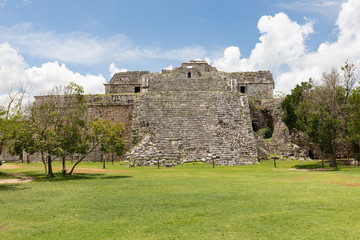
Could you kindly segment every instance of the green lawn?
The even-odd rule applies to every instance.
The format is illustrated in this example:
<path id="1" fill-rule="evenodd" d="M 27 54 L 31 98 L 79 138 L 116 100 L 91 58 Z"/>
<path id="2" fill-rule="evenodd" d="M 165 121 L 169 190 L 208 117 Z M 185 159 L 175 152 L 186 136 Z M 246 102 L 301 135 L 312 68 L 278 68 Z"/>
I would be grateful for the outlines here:
<path id="1" fill-rule="evenodd" d="M 63 178 L 59 176 L 53 180 L 44 180 L 42 164 L 17 164 L 18 168 L 4 169 L 5 164 L 0 169 L 0 178 L 8 178 L 10 173 L 19 173 L 39 179 L 33 182 L 13 184 L 0 184 L 0 239 L 358 239 L 360 235 L 360 167 L 341 167 L 335 171 L 306 171 L 288 170 L 301 164 L 297 161 L 278 161 L 276 170 L 271 162 L 264 162 L 258 165 L 230 167 L 217 166 L 214 170 L 211 165 L 201 164 L 190 164 L 169 168 L 142 167 L 130 168 L 108 164 L 105 172 L 101 168 L 101 163 L 80 164 L 78 173 L 72 177 Z M 319 165 L 314 162 L 305 162 L 305 167 L 311 168 Z M 55 172 L 61 172 L 58 167 Z"/>

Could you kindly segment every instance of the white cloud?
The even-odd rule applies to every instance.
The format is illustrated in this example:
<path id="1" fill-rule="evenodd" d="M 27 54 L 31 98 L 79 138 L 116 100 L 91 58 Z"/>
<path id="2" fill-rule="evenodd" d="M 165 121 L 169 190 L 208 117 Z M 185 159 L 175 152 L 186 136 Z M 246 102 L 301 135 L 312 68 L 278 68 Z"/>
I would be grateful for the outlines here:
<path id="1" fill-rule="evenodd" d="M 115 73 L 122 72 L 127 72 L 128 70 L 124 68 L 122 69 L 117 68 L 114 63 L 111 63 L 109 67 L 110 75 L 111 78 Z"/>
<path id="2" fill-rule="evenodd" d="M 290 20 L 288 16 L 284 13 L 277 13 L 274 17 L 266 16 L 261 17 L 258 23 L 258 29 L 262 35 L 260 38 L 260 43 L 257 43 L 254 50 L 252 52 L 249 61 L 254 64 L 254 68 L 270 68 L 279 70 L 283 64 L 291 65 L 295 63 L 298 59 L 304 55 L 305 51 L 305 47 L 304 43 L 309 34 L 313 32 L 312 22 L 307 22 L 306 24 L 302 25 Z"/>
<path id="3" fill-rule="evenodd" d="M 353 61 L 355 65 L 360 66 L 360 14 L 360 1 L 356 0 L 350 0 L 342 4 L 341 10 L 338 15 L 336 26 L 338 29 L 338 37 L 336 41 L 332 43 L 326 42 L 321 44 L 317 50 L 313 52 L 306 51 L 306 40 L 313 31 L 313 22 L 309 21 L 302 25 L 290 20 L 288 16 L 283 13 L 279 13 L 274 16 L 263 16 L 258 23 L 258 27 L 261 34 L 260 41 L 253 50 L 249 58 L 241 58 L 240 49 L 236 47 L 229 47 L 225 49 L 224 56 L 215 60 L 214 64 L 219 70 L 230 71 L 234 71 L 269 70 L 273 73 L 276 80 L 276 90 L 280 91 L 289 92 L 297 84 L 310 78 L 319 79 L 323 71 L 327 72 L 333 67 L 339 67 L 343 65 L 347 59 Z"/>
<path id="4" fill-rule="evenodd" d="M 247 59 L 241 59 L 241 55 L 240 50 L 238 47 L 232 46 L 227 48 L 226 48 L 224 52 L 224 56 L 214 61 L 213 65 L 217 67 L 218 70 L 230 72 L 243 71 L 249 70 L 253 69 L 250 67 Z"/>
<path id="5" fill-rule="evenodd" d="M 104 77 L 100 75 L 82 75 L 78 73 L 75 73 L 66 67 L 64 63 L 60 65 L 58 62 L 49 62 L 44 64 L 40 67 L 34 67 L 26 69 L 25 72 L 29 79 L 29 85 L 34 89 L 33 94 L 38 94 L 52 88 L 54 86 L 58 85 L 63 86 L 69 84 L 70 82 L 74 82 L 84 87 L 84 93 L 104 93 L 104 88 L 103 83 L 105 83 Z"/>
<path id="6" fill-rule="evenodd" d="M 164 68 L 164 70 L 173 70 L 175 68 L 171 65 L 167 66 L 169 67 Z"/>
<path id="7" fill-rule="evenodd" d="M 71 82 L 74 82 L 84 87 L 85 93 L 103 93 L 104 90 L 103 83 L 105 83 L 105 78 L 100 75 L 82 75 L 78 73 L 75 73 L 66 67 L 65 64 L 60 64 L 57 62 L 48 62 L 41 65 L 41 67 L 29 67 L 22 56 L 13 48 L 7 43 L 0 44 L 0 85 L 2 86 L 0 95 L 6 94 L 7 88 L 17 85 L 22 82 L 27 82 L 30 88 L 29 97 L 43 93 L 49 90 L 54 86 L 64 86 Z"/>
<path id="8" fill-rule="evenodd" d="M 117 63 L 133 61 L 142 61 L 145 59 L 154 59 L 185 60 L 192 59 L 196 57 L 204 58 L 206 54 L 206 50 L 200 46 L 188 46 L 183 48 L 168 50 L 162 50 L 156 47 L 150 48 L 137 46 L 124 35 L 114 35 L 108 38 L 104 38 L 81 32 L 62 33 L 62 34 L 51 31 L 36 31 L 31 23 L 24 23 L 10 27 L 0 26 L 0 42 L 6 41 L 20 49 L 22 53 L 30 55 L 34 57 L 44 58 L 50 61 L 56 61 L 86 65 L 96 65 L 102 63 L 117 62 Z"/>

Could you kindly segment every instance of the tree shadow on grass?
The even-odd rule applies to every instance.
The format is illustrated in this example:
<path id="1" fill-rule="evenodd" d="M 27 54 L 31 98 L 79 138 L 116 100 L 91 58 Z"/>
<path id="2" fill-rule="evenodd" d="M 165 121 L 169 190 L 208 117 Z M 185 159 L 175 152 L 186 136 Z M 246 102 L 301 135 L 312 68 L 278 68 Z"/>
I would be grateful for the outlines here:
<path id="1" fill-rule="evenodd" d="M 126 178 L 130 178 L 133 176 L 107 176 L 105 177 L 99 177 L 102 179 L 119 179 Z"/>
<path id="2" fill-rule="evenodd" d="M 338 168 L 331 168 L 327 166 L 329 165 L 325 165 L 323 169 L 321 163 L 311 163 L 313 164 L 295 165 L 292 167 L 297 169 L 312 170 L 319 170 L 317 171 L 325 170 L 323 171 L 327 170 L 331 170 L 336 171 L 340 169 Z"/>
<path id="3" fill-rule="evenodd" d="M 13 176 L 7 173 L 3 172 L 0 171 L 0 179 L 4 179 L 13 178 Z"/>
<path id="4" fill-rule="evenodd" d="M 109 176 L 108 174 L 94 173 L 76 173 L 72 175 L 67 175 L 69 174 L 64 175 L 61 173 L 54 173 L 55 177 L 53 178 L 48 178 L 43 174 L 45 173 L 33 172 L 23 172 L 21 173 L 27 176 L 33 178 L 37 181 L 55 181 L 53 182 L 61 181 L 82 180 L 103 179 L 127 178 L 129 178 L 133 176 L 117 176 L 119 175 Z"/>
<path id="5" fill-rule="evenodd" d="M 21 184 L 23 183 L 7 183 L 5 184 L 0 184 L 0 192 L 3 191 L 18 191 L 27 189 L 30 188 L 23 185 Z"/>

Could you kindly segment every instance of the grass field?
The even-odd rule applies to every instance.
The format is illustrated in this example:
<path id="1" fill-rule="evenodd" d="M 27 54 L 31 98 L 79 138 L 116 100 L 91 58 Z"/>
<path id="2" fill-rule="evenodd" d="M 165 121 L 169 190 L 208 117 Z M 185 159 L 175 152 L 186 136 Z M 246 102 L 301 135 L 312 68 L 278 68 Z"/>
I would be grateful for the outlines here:
<path id="1" fill-rule="evenodd" d="M 35 181 L 24 183 L 0 184 L 0 239 L 358 239 L 360 235 L 360 167 L 341 167 L 334 171 L 309 171 L 289 170 L 300 165 L 299 161 L 278 161 L 276 170 L 271 162 L 263 162 L 259 165 L 228 167 L 216 166 L 215 170 L 208 164 L 188 164 L 170 168 L 141 167 L 131 168 L 108 164 L 106 170 L 101 169 L 101 163 L 93 163 L 81 164 L 73 177 L 64 178 L 59 175 L 53 180 L 43 179 L 44 171 L 41 164 L 6 164 L 0 167 L 0 178 L 9 178 L 10 174 L 19 174 L 35 177 Z M 305 168 L 319 167 L 316 162 L 305 162 Z M 60 172 L 60 165 L 56 165 L 56 172 Z"/>

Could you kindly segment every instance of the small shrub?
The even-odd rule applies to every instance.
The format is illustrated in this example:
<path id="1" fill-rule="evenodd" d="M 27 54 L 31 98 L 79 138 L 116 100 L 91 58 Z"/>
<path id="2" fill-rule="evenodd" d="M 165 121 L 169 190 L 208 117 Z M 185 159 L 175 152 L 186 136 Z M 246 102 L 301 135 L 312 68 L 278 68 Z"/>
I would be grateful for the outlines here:
<path id="1" fill-rule="evenodd" d="M 264 139 L 267 139 L 272 137 L 273 132 L 271 128 L 270 127 L 266 127 L 265 129 L 264 127 L 263 134 Z"/>

